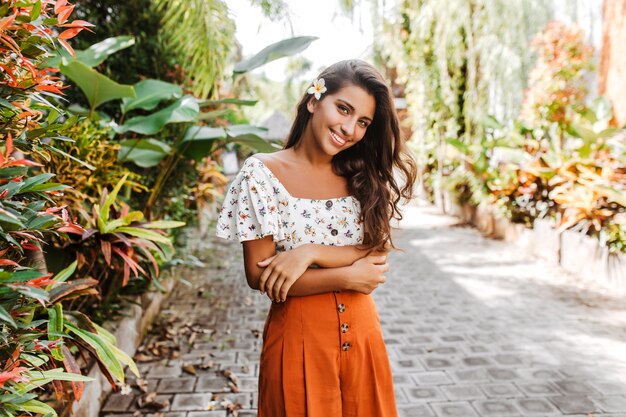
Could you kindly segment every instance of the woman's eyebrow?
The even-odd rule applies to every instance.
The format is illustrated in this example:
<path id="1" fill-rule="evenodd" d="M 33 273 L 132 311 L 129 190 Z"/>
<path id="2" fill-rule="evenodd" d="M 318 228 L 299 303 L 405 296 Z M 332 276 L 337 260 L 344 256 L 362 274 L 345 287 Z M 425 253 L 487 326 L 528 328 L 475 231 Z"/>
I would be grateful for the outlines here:
<path id="1" fill-rule="evenodd" d="M 337 101 L 339 101 L 343 103 L 352 111 L 356 110 L 355 109 L 350 103 L 342 99 L 337 99 Z M 363 118 L 368 120 L 368 121 L 372 122 L 372 120 L 370 117 L 364 116 Z"/>

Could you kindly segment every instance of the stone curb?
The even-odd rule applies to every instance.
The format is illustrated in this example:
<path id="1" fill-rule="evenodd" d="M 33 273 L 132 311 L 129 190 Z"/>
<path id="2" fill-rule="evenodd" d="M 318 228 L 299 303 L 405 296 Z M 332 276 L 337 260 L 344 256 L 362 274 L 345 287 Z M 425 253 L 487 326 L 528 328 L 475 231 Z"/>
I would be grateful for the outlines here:
<path id="1" fill-rule="evenodd" d="M 552 221 L 545 219 L 536 219 L 532 228 L 528 228 L 523 225 L 514 223 L 494 212 L 493 208 L 486 206 L 479 206 L 469 203 L 457 203 L 452 195 L 447 195 L 445 207 L 438 207 L 443 211 L 458 218 L 463 222 L 475 227 L 488 237 L 505 240 L 514 244 L 530 255 L 542 258 L 553 264 L 559 265 L 571 274 L 588 281 L 596 283 L 620 296 L 626 295 L 626 254 L 609 254 L 608 249 L 600 246 L 597 240 L 582 233 L 569 230 L 558 232 Z"/>

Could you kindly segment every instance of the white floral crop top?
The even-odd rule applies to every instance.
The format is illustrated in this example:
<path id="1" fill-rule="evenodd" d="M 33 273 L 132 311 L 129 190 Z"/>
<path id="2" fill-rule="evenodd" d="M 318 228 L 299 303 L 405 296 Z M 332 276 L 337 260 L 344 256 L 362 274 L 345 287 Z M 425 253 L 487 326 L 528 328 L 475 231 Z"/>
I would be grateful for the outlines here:
<path id="1" fill-rule="evenodd" d="M 326 199 L 310 199 L 293 197 L 259 158 L 251 156 L 244 161 L 242 168 L 230 185 L 219 213 L 216 235 L 222 238 L 243 241 L 256 239 L 272 235 L 278 251 L 290 250 L 302 244 L 309 243 L 332 245 L 355 245 L 363 242 L 363 233 L 360 218 L 360 205 L 357 199 L 351 196 Z"/>

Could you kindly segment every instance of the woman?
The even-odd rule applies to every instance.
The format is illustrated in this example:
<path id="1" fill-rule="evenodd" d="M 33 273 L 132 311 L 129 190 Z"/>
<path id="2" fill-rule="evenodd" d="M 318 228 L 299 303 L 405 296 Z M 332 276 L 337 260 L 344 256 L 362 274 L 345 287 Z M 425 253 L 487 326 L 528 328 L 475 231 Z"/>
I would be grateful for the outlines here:
<path id="1" fill-rule="evenodd" d="M 402 218 L 398 205 L 401 198 L 410 198 L 416 174 L 415 163 L 405 150 L 389 89 L 379 72 L 363 60 L 337 62 L 323 71 L 298 104 L 296 117 L 284 149 L 272 154 L 257 154 L 248 158 L 229 189 L 218 219 L 217 236 L 242 241 L 246 276 L 250 287 L 266 294 L 273 301 L 264 326 L 259 376 L 258 417 L 348 417 L 397 417 L 390 366 L 381 331 L 377 310 L 370 293 L 385 281 L 387 247 L 391 247 L 390 218 Z M 403 175 L 404 185 L 399 185 L 393 177 L 394 167 Z"/>

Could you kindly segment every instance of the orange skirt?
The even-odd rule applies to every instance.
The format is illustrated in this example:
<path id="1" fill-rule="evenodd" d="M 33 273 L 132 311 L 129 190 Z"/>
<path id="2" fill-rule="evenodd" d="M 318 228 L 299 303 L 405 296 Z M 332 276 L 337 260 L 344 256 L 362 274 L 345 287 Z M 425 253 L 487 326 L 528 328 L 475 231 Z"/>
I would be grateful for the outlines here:
<path id="1" fill-rule="evenodd" d="M 377 309 L 371 295 L 349 292 L 333 292 L 301 297 L 288 297 L 285 303 L 272 303 L 263 331 L 263 345 L 260 362 L 259 379 L 258 417 L 397 417 L 391 369 L 381 330 Z"/>

